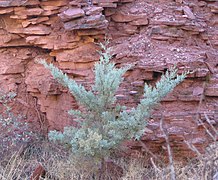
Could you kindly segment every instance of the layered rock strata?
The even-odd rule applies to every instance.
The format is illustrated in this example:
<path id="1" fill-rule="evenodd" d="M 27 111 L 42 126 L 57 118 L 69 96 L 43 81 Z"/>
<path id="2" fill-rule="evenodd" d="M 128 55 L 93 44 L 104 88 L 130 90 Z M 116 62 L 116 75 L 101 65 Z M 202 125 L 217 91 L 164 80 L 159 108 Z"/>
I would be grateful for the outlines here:
<path id="1" fill-rule="evenodd" d="M 36 128 L 57 129 L 61 130 L 65 126 L 71 124 L 72 120 L 67 113 L 70 108 L 80 108 L 72 96 L 51 77 L 50 73 L 37 63 L 39 59 L 44 59 L 55 64 L 70 76 L 90 89 L 93 82 L 93 65 L 99 58 L 97 51 L 98 47 L 96 43 L 104 40 L 105 36 L 111 40 L 112 54 L 118 67 L 130 63 L 134 66 L 125 76 L 125 80 L 117 93 L 117 97 L 120 102 L 130 107 L 134 106 L 138 103 L 143 91 L 144 82 L 153 85 L 170 66 L 177 64 L 180 72 L 187 70 L 192 72 L 184 82 L 162 101 L 161 106 L 157 107 L 148 123 L 145 136 L 141 139 L 152 152 L 166 152 L 164 136 L 159 127 L 160 118 L 164 118 L 164 126 L 167 130 L 175 153 L 180 153 L 187 157 L 192 154 L 185 141 L 193 143 L 200 151 L 206 146 L 211 138 L 206 131 L 205 126 L 212 132 L 211 125 L 217 128 L 218 120 L 218 55 L 217 51 L 218 45 L 218 4 L 216 0 L 207 0 L 203 1 L 193 0 L 164 0 L 151 1 L 147 0 L 44 0 L 5 0 L 0 2 L 0 80 L 1 88 L 7 91 L 14 91 L 18 93 L 17 100 L 20 104 L 16 108 L 25 114 L 28 122 L 32 123 Z M 139 143 L 130 144 L 137 149 L 144 150 Z"/>

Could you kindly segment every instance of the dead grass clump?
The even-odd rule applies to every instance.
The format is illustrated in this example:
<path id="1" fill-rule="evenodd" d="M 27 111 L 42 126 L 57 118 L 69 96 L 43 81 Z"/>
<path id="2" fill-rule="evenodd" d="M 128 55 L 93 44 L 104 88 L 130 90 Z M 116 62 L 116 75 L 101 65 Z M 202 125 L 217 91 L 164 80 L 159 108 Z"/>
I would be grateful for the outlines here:
<path id="1" fill-rule="evenodd" d="M 21 155 L 20 151 L 13 155 L 6 165 L 1 161 L 0 168 L 0 180 L 25 180 L 30 179 L 34 169 L 40 162 L 46 171 L 46 176 L 39 179 L 44 180 L 99 180 L 99 163 L 89 159 L 75 157 L 69 154 L 67 150 L 47 142 L 42 143 L 40 142 L 31 146 Z M 112 167 L 106 166 L 108 168 L 102 176 L 101 180 L 167 180 L 171 178 L 171 167 L 159 162 L 157 162 L 147 155 L 147 157 L 131 158 L 120 158 L 112 159 L 112 166 L 116 168 L 114 172 L 109 170 Z M 217 180 L 218 166 L 218 142 L 215 142 L 206 148 L 206 153 L 192 160 L 185 165 L 175 162 L 174 163 L 175 174 L 176 180 Z M 115 176 L 115 171 L 119 170 L 122 169 L 122 177 Z"/>
<path id="2" fill-rule="evenodd" d="M 174 162 L 174 167 L 176 180 L 218 180 L 218 142 L 214 142 L 207 147 L 205 154 L 201 154 L 201 155 L 195 158 L 190 160 L 189 162 L 185 164 L 178 162 Z M 150 163 L 148 163 L 147 157 L 142 157 L 138 159 L 131 159 L 127 161 L 123 158 L 119 164 L 123 168 L 124 172 L 123 176 L 120 180 L 168 180 L 172 178 L 171 173 L 171 169 L 170 165 L 167 165 L 163 163 L 158 162 L 150 158 Z"/>
<path id="3" fill-rule="evenodd" d="M 20 155 L 20 151 L 16 152 L 15 152 L 7 162 L 4 161 L 0 162 L 0 179 L 3 180 L 29 180 L 29 178 L 31 175 L 31 173 L 34 169 L 37 163 L 37 161 L 30 161 L 23 159 Z"/>

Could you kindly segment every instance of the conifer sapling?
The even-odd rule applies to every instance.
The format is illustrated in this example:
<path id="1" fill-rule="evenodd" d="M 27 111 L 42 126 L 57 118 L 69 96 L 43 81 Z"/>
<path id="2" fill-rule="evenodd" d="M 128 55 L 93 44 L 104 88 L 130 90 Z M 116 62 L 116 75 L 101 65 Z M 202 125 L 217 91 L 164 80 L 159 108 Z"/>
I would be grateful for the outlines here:
<path id="1" fill-rule="evenodd" d="M 101 159 L 110 155 L 110 153 L 120 147 L 121 143 L 126 140 L 129 140 L 133 138 L 138 139 L 143 135 L 146 124 L 146 119 L 148 119 L 152 108 L 181 82 L 185 79 L 187 72 L 177 76 L 177 68 L 172 68 L 162 76 L 159 82 L 157 82 L 155 88 L 145 84 L 143 97 L 138 105 L 129 111 L 127 111 L 125 106 L 122 106 L 117 103 L 115 93 L 123 80 L 123 76 L 130 67 L 130 66 L 119 68 L 115 67 L 115 63 L 111 62 L 110 48 L 108 48 L 102 44 L 100 44 L 103 50 L 101 53 L 100 61 L 96 63 L 94 67 L 95 81 L 92 90 L 88 91 L 81 85 L 80 85 L 74 80 L 70 78 L 60 70 L 52 64 L 48 64 L 44 61 L 40 61 L 51 73 L 56 80 L 64 86 L 68 88 L 70 93 L 75 97 L 76 101 L 86 109 L 83 111 L 71 109 L 69 112 L 74 118 L 78 122 L 78 126 L 65 127 L 63 132 L 53 131 L 49 131 L 49 139 L 52 141 L 70 145 L 72 149 L 73 154 L 91 157 L 99 158 Z"/>

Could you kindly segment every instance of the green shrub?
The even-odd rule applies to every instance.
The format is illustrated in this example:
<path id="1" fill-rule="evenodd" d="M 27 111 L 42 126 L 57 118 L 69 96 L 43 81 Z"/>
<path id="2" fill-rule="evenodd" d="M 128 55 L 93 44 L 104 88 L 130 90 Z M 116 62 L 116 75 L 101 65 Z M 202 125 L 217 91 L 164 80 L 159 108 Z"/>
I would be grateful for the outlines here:
<path id="1" fill-rule="evenodd" d="M 174 87 L 184 80 L 186 73 L 177 76 L 177 71 L 174 67 L 164 75 L 161 78 L 159 82 L 158 81 L 155 88 L 145 84 L 144 89 L 144 95 L 137 107 L 127 111 L 126 107 L 122 106 L 117 103 L 115 94 L 119 86 L 123 80 L 123 76 L 131 66 L 117 69 L 114 62 L 110 62 L 111 57 L 110 53 L 110 49 L 102 44 L 100 44 L 103 49 L 101 53 L 100 62 L 96 63 L 94 68 L 95 80 L 92 90 L 88 91 L 81 85 L 77 84 L 74 80 L 70 78 L 60 70 L 51 64 L 48 64 L 44 61 L 41 62 L 51 73 L 56 80 L 69 89 L 69 91 L 75 98 L 85 109 L 84 111 L 76 110 L 70 110 L 69 112 L 79 124 L 76 126 L 65 127 L 63 132 L 53 131 L 49 131 L 49 139 L 52 141 L 59 142 L 70 145 L 74 154 L 79 155 L 98 158 L 103 158 L 109 156 L 111 152 L 119 148 L 122 142 L 133 138 L 138 139 L 143 135 L 146 124 L 146 119 L 148 119 L 152 108 L 165 96 L 174 89 Z"/>
<path id="2" fill-rule="evenodd" d="M 12 92 L 6 93 L 4 91 L 0 90 L 0 130 L 1 128 L 0 135 L 0 159 L 5 156 L 6 158 L 6 154 L 11 153 L 14 151 L 18 150 L 23 144 L 29 142 L 31 139 L 33 135 L 32 131 L 30 131 L 28 124 L 25 120 L 23 115 L 18 114 L 20 115 L 16 115 L 12 112 L 12 108 L 8 104 L 13 101 L 16 96 L 16 93 Z"/>

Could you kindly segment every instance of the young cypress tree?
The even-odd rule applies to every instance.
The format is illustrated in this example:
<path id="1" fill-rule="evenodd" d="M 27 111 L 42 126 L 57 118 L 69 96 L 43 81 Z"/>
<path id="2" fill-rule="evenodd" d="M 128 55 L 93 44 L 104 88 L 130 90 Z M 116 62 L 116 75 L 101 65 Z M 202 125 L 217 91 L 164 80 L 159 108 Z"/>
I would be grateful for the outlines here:
<path id="1" fill-rule="evenodd" d="M 176 87 L 179 83 L 183 81 L 187 73 L 177 75 L 177 70 L 173 68 L 162 76 L 159 82 L 157 82 L 155 87 L 152 87 L 145 84 L 143 97 L 137 106 L 129 111 L 126 111 L 126 107 L 119 105 L 116 101 L 115 94 L 120 84 L 123 80 L 123 76 L 130 66 L 122 68 L 116 68 L 114 63 L 110 61 L 111 57 L 110 52 L 110 48 L 108 48 L 102 44 L 100 44 L 103 51 L 101 54 L 100 61 L 96 63 L 94 68 L 95 80 L 92 90 L 88 91 L 81 85 L 77 84 L 77 82 L 70 78 L 56 67 L 51 64 L 48 64 L 44 61 L 41 62 L 51 73 L 56 80 L 69 89 L 69 91 L 75 98 L 85 109 L 84 111 L 76 110 L 70 110 L 69 112 L 75 119 L 78 123 L 78 126 L 65 127 L 63 132 L 53 131 L 49 131 L 49 139 L 52 141 L 70 145 L 72 149 L 73 154 L 97 158 L 101 159 L 110 155 L 112 151 L 120 147 L 121 143 L 126 140 L 129 140 L 133 138 L 138 139 L 143 135 L 144 129 L 146 126 L 146 119 L 148 119 L 152 108 L 163 98 Z"/>

